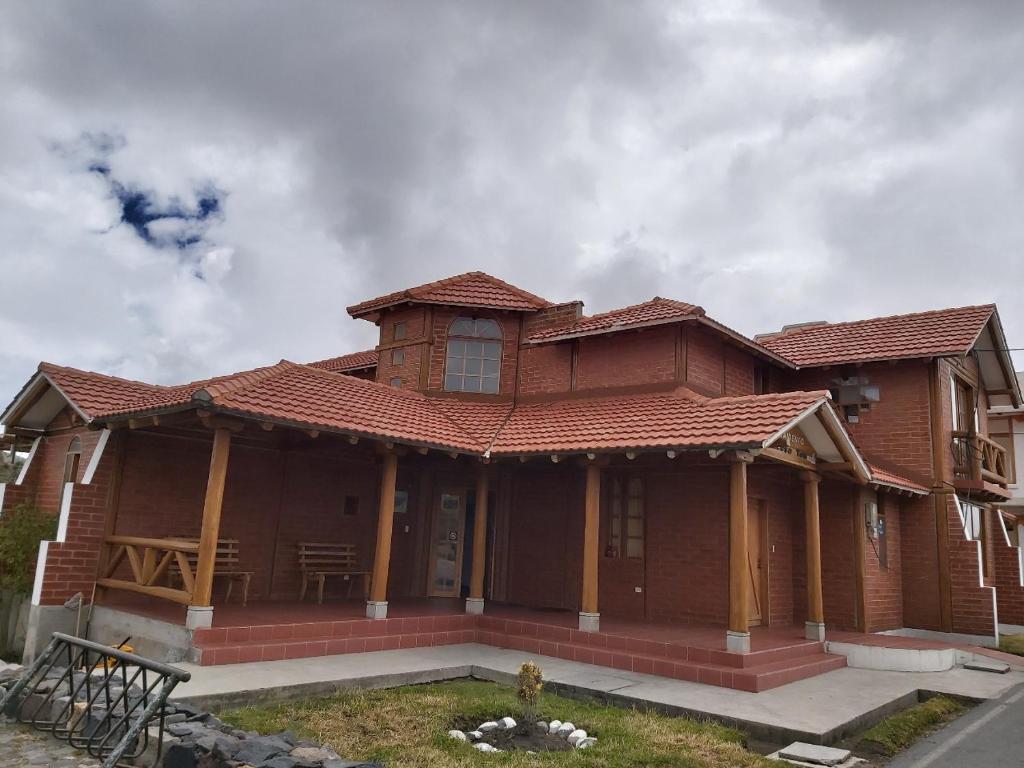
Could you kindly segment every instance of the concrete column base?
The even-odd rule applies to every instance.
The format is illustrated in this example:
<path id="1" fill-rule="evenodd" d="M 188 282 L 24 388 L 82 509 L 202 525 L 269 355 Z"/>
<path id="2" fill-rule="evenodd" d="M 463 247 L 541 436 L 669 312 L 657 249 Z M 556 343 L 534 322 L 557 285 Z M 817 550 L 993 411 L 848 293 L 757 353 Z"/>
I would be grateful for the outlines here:
<path id="1" fill-rule="evenodd" d="M 388 601 L 367 601 L 366 613 L 366 617 L 370 619 L 386 619 L 387 615 Z"/>
<path id="2" fill-rule="evenodd" d="M 578 627 L 580 631 L 587 632 L 596 632 L 600 631 L 600 613 L 579 612 L 579 622 Z"/>
<path id="3" fill-rule="evenodd" d="M 805 624 L 805 635 L 806 639 L 819 642 L 824 642 L 825 638 L 825 624 L 823 623 L 807 621 Z"/>
<path id="4" fill-rule="evenodd" d="M 750 633 L 735 632 L 728 630 L 726 640 L 726 649 L 728 652 L 746 654 L 751 652 L 751 644 Z"/>
<path id="5" fill-rule="evenodd" d="M 485 600 L 482 598 L 477 598 L 467 597 L 465 604 L 465 613 L 476 615 L 484 614 Z"/>
<path id="6" fill-rule="evenodd" d="M 213 606 L 207 606 L 203 607 L 197 606 L 189 606 L 187 610 L 186 621 L 186 628 L 192 630 L 200 628 L 207 628 L 212 626 L 213 612 Z"/>

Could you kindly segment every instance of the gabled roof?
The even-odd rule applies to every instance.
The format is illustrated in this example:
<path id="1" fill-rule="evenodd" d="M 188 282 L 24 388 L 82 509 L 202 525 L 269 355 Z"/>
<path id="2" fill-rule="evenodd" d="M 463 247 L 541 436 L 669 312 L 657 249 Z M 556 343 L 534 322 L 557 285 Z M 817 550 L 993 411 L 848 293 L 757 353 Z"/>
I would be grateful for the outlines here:
<path id="1" fill-rule="evenodd" d="M 354 318 L 372 316 L 387 307 L 407 303 L 443 304 L 461 306 L 522 311 L 535 311 L 550 306 L 549 301 L 480 271 L 473 271 L 375 298 L 348 307 L 347 311 Z"/>
<path id="2" fill-rule="evenodd" d="M 995 305 L 989 304 L 885 317 L 849 322 L 816 324 L 799 327 L 777 334 L 767 334 L 756 337 L 762 345 L 802 367 L 885 360 L 968 354 L 995 311 Z"/>
<path id="3" fill-rule="evenodd" d="M 374 349 L 347 354 L 319 361 L 308 363 L 310 367 L 336 372 L 352 372 L 376 367 L 378 363 L 378 352 Z"/>
<path id="4" fill-rule="evenodd" d="M 705 314 L 704 309 L 699 306 L 661 297 L 655 297 L 649 301 L 591 316 L 583 316 L 570 326 L 539 331 L 529 336 L 526 341 L 533 342 L 566 339 L 653 325 L 701 316 Z"/>

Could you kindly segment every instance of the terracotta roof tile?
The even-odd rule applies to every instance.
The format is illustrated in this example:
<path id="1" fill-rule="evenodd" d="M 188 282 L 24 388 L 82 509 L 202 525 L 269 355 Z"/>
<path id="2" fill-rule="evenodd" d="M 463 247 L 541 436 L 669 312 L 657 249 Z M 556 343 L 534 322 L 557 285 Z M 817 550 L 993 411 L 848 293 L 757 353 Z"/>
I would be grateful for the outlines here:
<path id="1" fill-rule="evenodd" d="M 981 305 L 870 319 L 859 321 L 808 326 L 777 334 L 758 337 L 758 341 L 772 351 L 801 366 L 809 366 L 959 354 L 967 354 L 995 310 L 995 305 Z"/>
<path id="2" fill-rule="evenodd" d="M 591 316 L 582 317 L 570 326 L 539 331 L 528 337 L 528 341 L 535 342 L 559 338 L 611 332 L 628 328 L 681 319 L 687 317 L 702 316 L 706 313 L 702 307 L 670 299 L 655 297 L 649 301 Z"/>
<path id="3" fill-rule="evenodd" d="M 392 293 L 350 306 L 347 310 L 352 317 L 362 317 L 396 304 L 411 302 L 531 311 L 550 306 L 550 302 L 542 298 L 485 273 L 477 271 L 458 275 L 434 282 Z"/>
<path id="4" fill-rule="evenodd" d="M 176 396 L 174 389 L 41 362 L 39 369 L 81 411 L 89 417 L 121 411 L 143 410 L 152 407 L 165 407 L 175 402 Z"/>
<path id="5" fill-rule="evenodd" d="M 911 491 L 920 494 L 927 494 L 930 492 L 929 488 L 894 472 L 882 468 L 873 464 L 869 464 L 871 475 L 871 482 L 876 484 L 894 487 L 899 489 Z"/>
<path id="6" fill-rule="evenodd" d="M 376 367 L 378 363 L 378 352 L 374 349 L 346 354 L 336 357 L 318 361 L 306 364 L 311 367 L 336 372 L 348 372 Z"/>
<path id="7" fill-rule="evenodd" d="M 741 397 L 694 400 L 676 392 L 666 393 L 579 399 L 517 405 L 491 447 L 494 454 L 574 452 L 665 447 L 693 448 L 700 447 L 759 446 L 800 415 L 827 399 L 826 392 L 798 392 Z"/>

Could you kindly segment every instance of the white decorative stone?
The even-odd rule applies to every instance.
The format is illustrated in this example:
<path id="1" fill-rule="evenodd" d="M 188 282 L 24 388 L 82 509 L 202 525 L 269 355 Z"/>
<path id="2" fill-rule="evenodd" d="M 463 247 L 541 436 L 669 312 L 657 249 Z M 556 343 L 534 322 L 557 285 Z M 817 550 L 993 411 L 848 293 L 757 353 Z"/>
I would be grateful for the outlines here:
<path id="1" fill-rule="evenodd" d="M 556 732 L 557 735 L 562 738 L 566 738 L 577 729 L 571 722 L 565 722 L 560 725 Z"/>
<path id="2" fill-rule="evenodd" d="M 549 733 L 553 734 L 557 733 L 558 729 L 560 728 L 562 724 L 560 720 L 552 720 L 549 725 L 548 730 Z"/>
<path id="3" fill-rule="evenodd" d="M 509 730 L 515 728 L 517 724 L 515 720 L 511 717 L 506 716 L 502 718 L 498 721 L 498 727 L 503 730 Z"/>
<path id="4" fill-rule="evenodd" d="M 589 736 L 578 741 L 574 746 L 578 749 L 585 749 L 595 745 L 597 741 L 596 737 Z"/>
<path id="5" fill-rule="evenodd" d="M 495 730 L 499 727 L 497 722 L 493 721 L 487 721 L 478 726 L 477 730 L 483 733 L 486 733 Z"/>
<path id="6" fill-rule="evenodd" d="M 491 752 L 496 751 L 493 746 L 485 742 L 478 742 L 473 744 L 473 748 L 478 750 L 482 752 Z"/>
<path id="7" fill-rule="evenodd" d="M 543 721 L 538 721 L 535 725 L 537 730 L 544 733 L 548 732 L 548 723 Z"/>
<path id="8" fill-rule="evenodd" d="M 478 741 L 482 738 L 483 734 L 480 730 L 475 730 L 467 733 L 466 736 L 472 741 Z"/>
<path id="9" fill-rule="evenodd" d="M 459 741 L 467 742 L 467 735 L 463 732 L 459 730 L 450 730 L 448 733 L 449 737 Z"/>
<path id="10" fill-rule="evenodd" d="M 585 730 L 580 729 L 576 729 L 567 736 L 567 740 L 570 744 L 574 746 L 581 740 L 586 738 L 587 734 Z"/>

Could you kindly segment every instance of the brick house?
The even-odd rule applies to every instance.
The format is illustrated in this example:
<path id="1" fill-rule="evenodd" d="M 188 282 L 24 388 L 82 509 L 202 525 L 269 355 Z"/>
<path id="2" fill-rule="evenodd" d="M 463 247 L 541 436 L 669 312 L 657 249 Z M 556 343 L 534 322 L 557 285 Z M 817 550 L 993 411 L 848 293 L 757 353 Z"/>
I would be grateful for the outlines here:
<path id="1" fill-rule="evenodd" d="M 970 307 L 841 324 L 804 324 L 751 340 L 710 318 L 700 306 L 662 298 L 588 317 L 579 302 L 555 303 L 476 271 L 356 304 L 348 312 L 381 328 L 376 349 L 308 364 L 287 362 L 179 386 L 157 386 L 43 363 L 1 418 L 30 457 L 16 482 L 0 488 L 0 515 L 24 501 L 59 515 L 58 535 L 39 549 L 27 655 L 52 631 L 88 622 L 90 637 L 113 641 L 131 634 L 140 650 L 213 664 L 473 641 L 757 691 L 846 663 L 824 652 L 825 633 L 914 629 L 995 637 L 1000 616 L 1024 609 L 1019 552 L 993 506 L 1008 499 L 1011 468 L 1004 443 L 989 436 L 989 409 L 1020 407 L 1021 397 L 995 306 Z M 345 548 L 347 573 L 320 581 L 326 599 L 300 598 L 310 575 L 300 553 L 327 544 Z M 86 618 L 62 606 L 76 592 L 85 596 Z M 1014 559 L 1017 583 L 1004 586 L 1000 563 Z"/>

